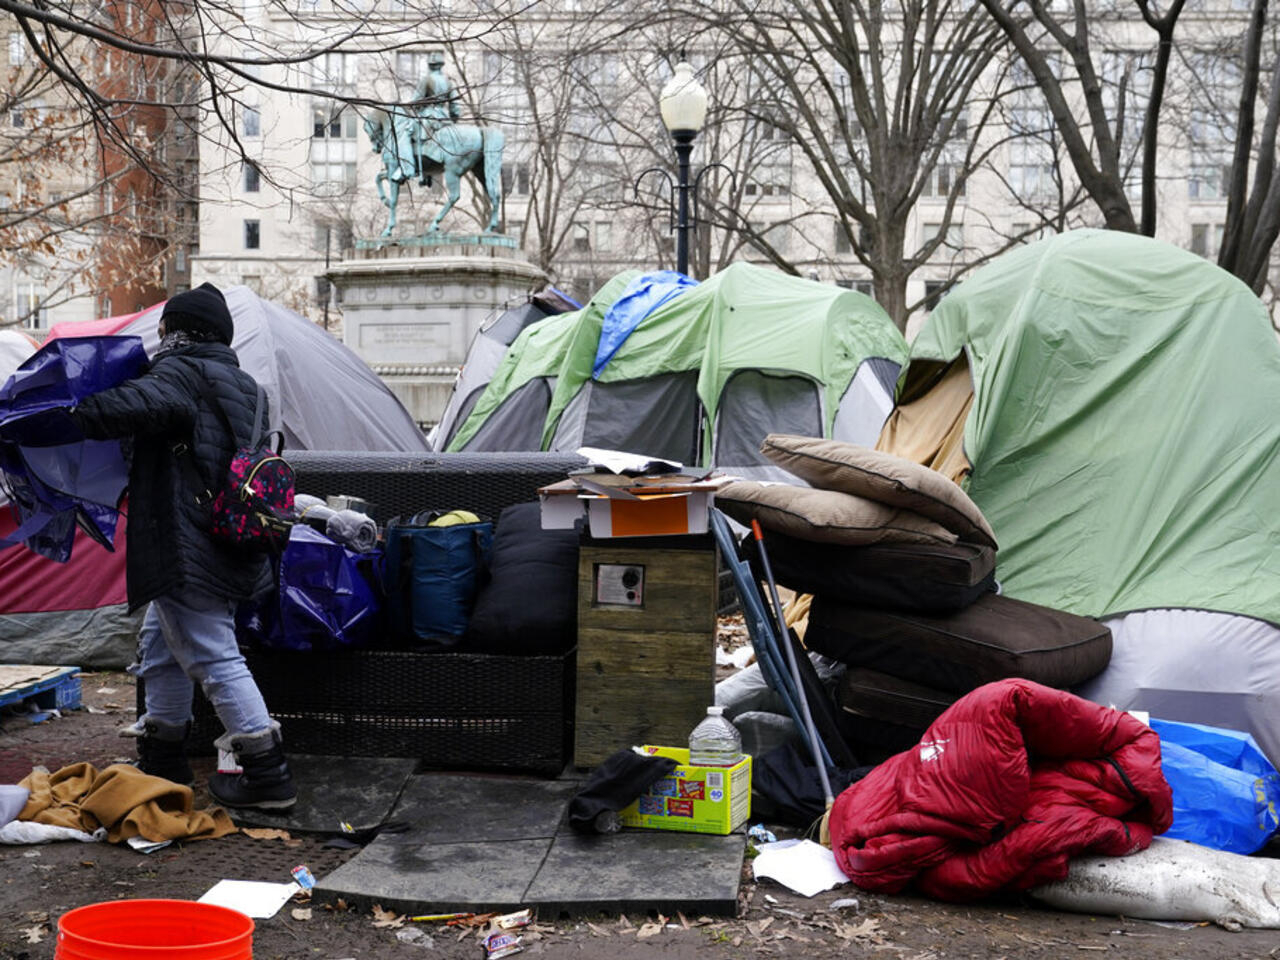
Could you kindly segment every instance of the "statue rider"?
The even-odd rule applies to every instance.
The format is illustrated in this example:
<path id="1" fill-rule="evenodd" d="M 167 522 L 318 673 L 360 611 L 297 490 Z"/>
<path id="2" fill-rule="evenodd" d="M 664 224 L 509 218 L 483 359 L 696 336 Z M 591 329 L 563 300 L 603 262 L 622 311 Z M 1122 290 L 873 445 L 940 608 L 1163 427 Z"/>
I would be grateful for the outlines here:
<path id="1" fill-rule="evenodd" d="M 457 93 L 449 79 L 443 71 L 445 59 L 442 53 L 432 53 L 428 61 L 428 71 L 418 82 L 415 88 L 413 104 L 417 111 L 421 127 L 420 142 L 426 144 L 437 130 L 446 125 L 457 121 L 462 114 Z M 431 182 L 424 170 L 419 181 L 425 185 Z"/>

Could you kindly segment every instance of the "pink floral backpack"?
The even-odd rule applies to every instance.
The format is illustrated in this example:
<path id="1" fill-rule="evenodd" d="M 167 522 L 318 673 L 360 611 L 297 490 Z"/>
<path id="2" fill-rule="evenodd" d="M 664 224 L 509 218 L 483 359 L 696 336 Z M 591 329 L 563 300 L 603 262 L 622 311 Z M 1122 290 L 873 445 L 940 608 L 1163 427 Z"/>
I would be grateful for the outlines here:
<path id="1" fill-rule="evenodd" d="M 218 542 L 252 552 L 278 552 L 283 549 L 294 521 L 295 476 L 292 469 L 282 456 L 283 436 L 278 430 L 261 436 L 261 419 L 265 395 L 259 384 L 254 412 L 252 436 L 247 446 L 238 447 L 232 457 L 227 474 L 220 485 L 205 484 L 197 500 L 210 506 L 210 535 Z M 235 434 L 225 410 L 207 381 L 201 379 L 201 390 L 233 438 Z M 274 449 L 271 442 L 272 437 L 276 437 Z"/>

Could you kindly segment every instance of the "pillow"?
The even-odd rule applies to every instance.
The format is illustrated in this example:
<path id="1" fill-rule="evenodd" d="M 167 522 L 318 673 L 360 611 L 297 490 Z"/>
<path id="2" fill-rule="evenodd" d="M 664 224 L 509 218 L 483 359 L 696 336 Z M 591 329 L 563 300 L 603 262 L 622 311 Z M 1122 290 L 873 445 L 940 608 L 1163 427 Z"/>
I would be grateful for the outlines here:
<path id="1" fill-rule="evenodd" d="M 773 462 L 816 487 L 864 497 L 887 505 L 910 509 L 941 524 L 963 540 L 997 547 L 993 531 L 981 511 L 959 486 L 940 473 L 910 460 L 856 445 L 828 439 L 778 434 L 769 434 L 762 443 L 761 452 Z"/>
<path id="2" fill-rule="evenodd" d="M 954 543 L 957 537 L 941 525 L 910 510 L 897 508 L 846 493 L 786 484 L 736 480 L 716 490 L 715 504 L 733 519 L 748 526 L 756 518 L 764 528 L 804 540 L 854 545 L 889 542 Z"/>
<path id="3" fill-rule="evenodd" d="M 461 649 L 473 652 L 504 654 L 548 655 L 566 652 L 576 644 L 579 536 L 576 530 L 542 530 L 540 503 L 536 502 L 507 506 L 500 515 L 491 546 L 488 579 L 479 590 Z"/>

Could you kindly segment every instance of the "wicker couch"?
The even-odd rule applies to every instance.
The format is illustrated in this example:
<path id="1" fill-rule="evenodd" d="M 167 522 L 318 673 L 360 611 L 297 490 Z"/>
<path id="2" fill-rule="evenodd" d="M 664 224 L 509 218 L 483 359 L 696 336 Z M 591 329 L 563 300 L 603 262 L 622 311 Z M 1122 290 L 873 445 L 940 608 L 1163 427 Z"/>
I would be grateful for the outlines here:
<path id="1" fill-rule="evenodd" d="M 476 654 L 463 651 L 347 650 L 323 653 L 296 653 L 246 649 L 246 657 L 272 714 L 281 724 L 289 751 L 330 755 L 412 757 L 434 768 L 522 770 L 557 775 L 568 762 L 573 713 L 574 654 L 524 657 Z M 427 509 L 467 509 L 494 521 L 506 506 L 536 499 L 536 489 L 559 479 L 585 461 L 574 455 L 546 453 L 482 454 L 380 454 L 310 451 L 289 454 L 300 494 L 357 496 L 370 502 L 378 523 Z M 197 693 L 191 752 L 210 753 L 222 727 L 207 702 Z M 138 710 L 142 710 L 143 689 L 140 683 Z"/>

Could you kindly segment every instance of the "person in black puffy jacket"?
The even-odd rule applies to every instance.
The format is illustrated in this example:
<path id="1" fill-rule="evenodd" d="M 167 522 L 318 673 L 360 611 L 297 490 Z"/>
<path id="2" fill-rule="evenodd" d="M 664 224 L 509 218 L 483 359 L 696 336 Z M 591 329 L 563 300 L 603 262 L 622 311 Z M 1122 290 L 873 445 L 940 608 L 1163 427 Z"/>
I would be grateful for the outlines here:
<path id="1" fill-rule="evenodd" d="M 207 283 L 169 299 L 160 318 L 161 346 L 148 370 L 142 376 L 83 400 L 71 414 L 89 439 L 131 439 L 126 570 L 130 610 L 149 604 L 139 636 L 139 662 L 129 669 L 145 681 L 146 713 L 130 731 L 138 737 L 139 766 L 145 772 L 188 784 L 195 780 L 183 750 L 192 718 L 193 682 L 199 682 L 227 732 L 218 745 L 233 750 L 243 772 L 210 777 L 210 795 L 227 806 L 287 810 L 297 798 L 276 725 L 237 646 L 234 627 L 236 605 L 270 590 L 271 572 L 265 557 L 235 550 L 210 538 L 207 485 L 226 475 L 236 448 L 250 441 L 260 387 L 240 366 L 231 344 L 234 324 L 220 290 Z M 231 437 L 210 399 L 220 404 L 236 435 Z M 265 425 L 268 413 L 264 394 L 260 413 Z"/>

